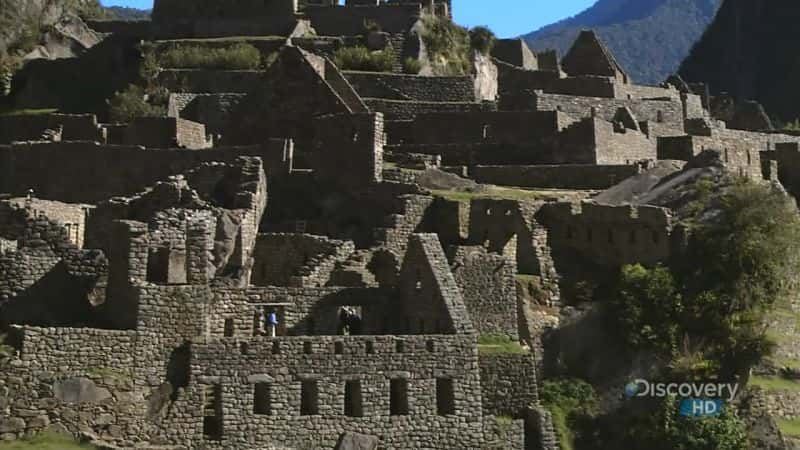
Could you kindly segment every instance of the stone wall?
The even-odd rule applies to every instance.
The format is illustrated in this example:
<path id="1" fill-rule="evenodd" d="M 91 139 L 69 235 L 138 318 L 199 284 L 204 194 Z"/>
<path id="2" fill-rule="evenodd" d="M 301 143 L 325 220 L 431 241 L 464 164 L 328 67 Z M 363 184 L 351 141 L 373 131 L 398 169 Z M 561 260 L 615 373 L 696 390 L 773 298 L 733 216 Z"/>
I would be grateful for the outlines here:
<path id="1" fill-rule="evenodd" d="M 603 120 L 588 118 L 593 127 L 595 159 L 591 162 L 601 165 L 629 165 L 639 161 L 649 160 L 654 161 L 657 157 L 657 141 L 649 138 L 636 129 L 624 128 Z"/>
<path id="2" fill-rule="evenodd" d="M 776 133 L 765 133 L 751 132 L 712 127 L 704 130 L 690 130 L 690 135 L 675 137 L 664 137 L 658 139 L 658 151 L 659 159 L 671 159 L 688 160 L 705 150 L 719 150 L 723 164 L 737 174 L 757 179 L 763 179 L 760 152 L 775 149 L 778 144 L 786 143 L 790 145 L 800 142 L 800 136 Z M 791 178 L 778 176 L 781 181 L 788 181 L 791 185 Z M 779 158 L 779 170 L 790 166 L 781 163 Z"/>
<path id="3" fill-rule="evenodd" d="M 128 145 L 139 145 L 152 148 L 176 148 L 199 149 L 209 148 L 212 144 L 207 140 L 205 125 L 176 117 L 153 117 L 151 118 L 137 118 L 127 126 L 122 134 L 123 142 L 109 142 L 113 144 Z"/>
<path id="4" fill-rule="evenodd" d="M 184 19 L 198 19 L 265 18 L 278 15 L 293 15 L 297 8 L 297 0 L 238 0 L 226 2 L 223 8 L 217 0 L 197 0 L 190 4 L 180 0 L 156 0 L 153 7 L 152 16 L 154 22 L 169 22 Z"/>
<path id="5" fill-rule="evenodd" d="M 103 142 L 105 138 L 95 116 L 90 114 L 73 115 L 69 114 L 43 114 L 41 115 L 8 115 L 0 116 L 0 144 L 7 144 L 17 141 L 32 141 L 43 140 L 45 132 L 52 130 L 61 131 L 57 135 L 62 141 L 75 141 L 79 140 Z"/>
<path id="6" fill-rule="evenodd" d="M 567 264 L 577 256 L 582 260 L 604 267 L 614 267 L 626 264 L 640 263 L 651 266 L 667 260 L 671 253 L 672 218 L 668 210 L 663 208 L 646 206 L 607 206 L 585 202 L 581 204 L 561 203 L 544 205 L 538 216 L 548 229 L 550 242 L 557 267 L 561 264 Z"/>
<path id="7" fill-rule="evenodd" d="M 199 69 L 166 69 L 159 72 L 157 82 L 160 86 L 174 93 L 196 93 L 211 94 L 234 93 L 248 93 L 254 90 L 264 83 L 265 72 L 256 70 L 221 70 Z"/>
<path id="8" fill-rule="evenodd" d="M 370 21 L 379 25 L 382 31 L 390 33 L 403 33 L 408 32 L 421 16 L 421 5 L 412 3 L 404 3 L 400 4 L 385 4 L 373 7 L 307 6 L 303 14 L 310 20 L 311 25 L 318 34 L 324 36 L 351 36 L 363 34 L 365 30 L 365 22 Z"/>
<path id="9" fill-rule="evenodd" d="M 345 71 L 344 75 L 362 98 L 376 98 L 394 100 L 433 102 L 475 102 L 474 86 L 472 77 L 427 77 L 412 75 L 366 72 Z"/>
<path id="10" fill-rule="evenodd" d="M 351 254 L 355 250 L 352 242 L 333 240 L 320 236 L 297 234 L 259 234 L 253 251 L 254 263 L 251 284 L 258 286 L 322 286 L 326 285 L 336 262 L 342 260 Z M 307 277 L 312 273 L 316 276 L 314 280 Z"/>
<path id="11" fill-rule="evenodd" d="M 632 165 L 541 165 L 539 166 L 475 166 L 471 168 L 469 173 L 471 178 L 478 182 L 497 185 L 536 188 L 573 189 L 606 189 L 640 172 L 638 166 Z"/>
<path id="12" fill-rule="evenodd" d="M 556 111 L 510 112 L 492 112 L 425 113 L 416 115 L 415 119 L 406 130 L 407 134 L 390 136 L 393 142 L 401 141 L 407 144 L 442 144 L 465 143 L 496 143 L 516 145 L 537 142 L 543 138 L 556 135 L 563 129 L 575 122 L 571 117 Z"/>
<path id="13" fill-rule="evenodd" d="M 146 401 L 133 385 L 134 349 L 137 340 L 134 332 L 58 328 L 27 328 L 15 330 L 19 336 L 20 352 L 18 357 L 0 361 L 5 376 L 0 378 L 0 402 L 7 406 L 0 411 L 0 421 L 4 439 L 13 439 L 45 430 L 53 422 L 72 433 L 88 432 L 109 440 L 140 435 Z"/>
<path id="14" fill-rule="evenodd" d="M 368 98 L 364 99 L 370 110 L 383 113 L 387 120 L 412 120 L 417 114 L 442 112 L 455 113 L 463 113 L 495 110 L 494 103 L 454 102 L 436 102 L 408 101 Z"/>
<path id="15" fill-rule="evenodd" d="M 317 118 L 313 124 L 315 132 L 314 154 L 311 158 L 317 176 L 329 182 L 349 187 L 369 185 L 382 180 L 384 138 L 382 114 L 337 115 Z M 342 173 L 347 173 L 348 177 L 341 177 Z"/>
<path id="16" fill-rule="evenodd" d="M 259 156 L 264 162 L 264 166 L 272 170 L 286 166 L 285 156 L 291 145 L 291 140 L 269 140 L 262 145 L 246 147 L 225 147 L 200 151 L 181 149 L 145 150 L 141 147 L 121 146 L 104 146 L 85 142 L 65 143 L 28 143 L 0 148 L 0 191 L 24 196 L 28 188 L 33 188 L 38 198 L 80 203 L 93 203 L 115 196 L 130 195 L 169 177 L 190 170 L 204 162 L 212 161 L 231 162 L 240 156 Z M 47 165 L 42 166 L 41 161 L 48 161 Z"/>
<path id="17" fill-rule="evenodd" d="M 619 108 L 628 107 L 639 121 L 648 121 L 668 125 L 672 128 L 682 131 L 684 117 L 682 104 L 680 99 L 665 98 L 647 99 L 621 99 L 564 95 L 545 93 L 537 93 L 533 107 L 538 110 L 543 111 L 559 110 L 576 118 L 591 117 L 593 109 L 596 116 L 608 121 L 612 121 L 616 115 Z"/>
<path id="18" fill-rule="evenodd" d="M 539 404 L 536 363 L 532 353 L 524 353 L 522 354 L 480 354 L 479 359 L 483 398 L 484 414 L 489 415 L 508 416 L 516 418 L 524 417 L 526 409 Z"/>
<path id="19" fill-rule="evenodd" d="M 450 258 L 453 274 L 461 292 L 473 325 L 479 334 L 506 334 L 514 340 L 518 340 L 517 317 L 517 296 L 515 280 L 517 269 L 515 260 L 503 255 L 488 253 L 483 246 L 466 247 L 462 246 L 450 250 Z"/>
<path id="20" fill-rule="evenodd" d="M 170 94 L 168 110 L 169 117 L 178 117 L 204 124 L 207 132 L 213 136 L 224 134 L 231 114 L 247 94 L 179 94 Z"/>
<path id="21" fill-rule="evenodd" d="M 89 205 L 79 204 L 71 204 L 59 202 L 42 200 L 33 197 L 30 201 L 25 198 L 18 198 L 9 200 L 10 204 L 15 205 L 19 208 L 23 208 L 28 207 L 34 217 L 43 216 L 64 226 L 69 240 L 79 248 L 83 248 L 87 216 L 93 207 Z"/>

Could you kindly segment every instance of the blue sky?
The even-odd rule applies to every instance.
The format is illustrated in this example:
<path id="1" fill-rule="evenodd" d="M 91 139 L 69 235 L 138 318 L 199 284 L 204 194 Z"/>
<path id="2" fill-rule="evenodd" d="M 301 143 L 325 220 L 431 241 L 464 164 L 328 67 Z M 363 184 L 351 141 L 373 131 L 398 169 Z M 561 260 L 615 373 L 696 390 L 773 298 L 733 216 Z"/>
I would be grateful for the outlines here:
<path id="1" fill-rule="evenodd" d="M 459 24 L 466 26 L 487 25 L 501 37 L 513 37 L 537 29 L 542 26 L 576 14 L 592 5 L 597 0 L 453 0 L 455 19 Z M 115 5 L 128 6 L 146 9 L 152 7 L 152 0 L 100 0 L 106 6 Z"/>

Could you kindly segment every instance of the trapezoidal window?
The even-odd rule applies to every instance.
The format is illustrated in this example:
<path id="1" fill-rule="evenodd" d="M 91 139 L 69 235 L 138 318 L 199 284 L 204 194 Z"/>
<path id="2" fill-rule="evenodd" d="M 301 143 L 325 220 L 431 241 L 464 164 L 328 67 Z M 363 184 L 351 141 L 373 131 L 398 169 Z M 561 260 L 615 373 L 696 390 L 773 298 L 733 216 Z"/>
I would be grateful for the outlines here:
<path id="1" fill-rule="evenodd" d="M 436 390 L 437 414 L 442 416 L 455 414 L 454 384 L 452 379 L 442 378 L 436 378 Z"/>
<path id="2" fill-rule="evenodd" d="M 399 378 L 390 380 L 390 415 L 408 415 L 409 411 L 408 392 L 408 380 Z"/>
<path id="3" fill-rule="evenodd" d="M 363 417 L 363 412 L 362 389 L 360 380 L 352 380 L 345 383 L 344 414 L 350 417 Z"/>
<path id="4" fill-rule="evenodd" d="M 254 386 L 254 414 L 259 415 L 272 415 L 271 402 L 271 385 L 268 383 L 256 383 Z"/>
<path id="5" fill-rule="evenodd" d="M 308 380 L 301 383 L 301 397 L 300 414 L 304 416 L 315 415 L 319 415 L 318 400 L 318 382 L 314 380 Z"/>
<path id="6" fill-rule="evenodd" d="M 224 320 L 224 329 L 223 331 L 224 337 L 233 337 L 234 335 L 234 320 L 230 318 Z"/>
<path id="7" fill-rule="evenodd" d="M 213 440 L 221 440 L 223 433 L 222 400 L 222 389 L 220 384 L 204 385 L 203 422 L 203 433 L 206 439 Z"/>

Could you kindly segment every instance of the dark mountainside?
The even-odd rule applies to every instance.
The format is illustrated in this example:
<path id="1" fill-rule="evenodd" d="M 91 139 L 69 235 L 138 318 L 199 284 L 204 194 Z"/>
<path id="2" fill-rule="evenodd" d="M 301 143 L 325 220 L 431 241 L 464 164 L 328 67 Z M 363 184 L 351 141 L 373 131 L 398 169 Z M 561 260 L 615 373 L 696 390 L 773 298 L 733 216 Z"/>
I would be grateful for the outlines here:
<path id="1" fill-rule="evenodd" d="M 743 0 L 726 0 L 715 20 L 681 66 L 680 74 L 689 81 L 707 82 L 713 94 L 727 92 L 738 101 L 755 100 L 763 104 L 770 116 L 785 122 L 796 120 L 800 115 L 800 90 L 796 81 L 800 75 L 800 58 L 797 53 L 800 31 L 796 25 L 800 17 L 800 4 L 795 0 L 775 0 L 765 1 Z"/>
<path id="2" fill-rule="evenodd" d="M 660 83 L 675 70 L 712 20 L 721 0 L 599 0 L 595 5 L 575 16 L 542 28 L 523 37 L 537 50 L 555 48 L 563 56 L 581 29 L 592 28 L 597 32 L 636 82 L 650 84 Z"/>

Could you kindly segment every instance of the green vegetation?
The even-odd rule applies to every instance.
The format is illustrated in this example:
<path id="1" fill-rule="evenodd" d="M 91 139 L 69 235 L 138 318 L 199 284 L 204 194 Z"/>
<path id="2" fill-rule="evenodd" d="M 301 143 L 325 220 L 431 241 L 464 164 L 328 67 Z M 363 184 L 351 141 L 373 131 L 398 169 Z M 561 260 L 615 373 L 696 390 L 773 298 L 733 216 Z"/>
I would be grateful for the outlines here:
<path id="1" fill-rule="evenodd" d="M 752 376 L 749 381 L 750 384 L 761 387 L 768 390 L 800 391 L 800 382 L 798 381 L 777 377 L 757 376 Z"/>
<path id="2" fill-rule="evenodd" d="M 255 46 L 245 43 L 239 43 L 224 47 L 210 47 L 195 45 L 177 46 L 169 49 L 158 55 L 158 64 L 165 68 L 196 68 L 230 70 L 255 70 L 262 66 L 261 53 Z"/>
<path id="3" fill-rule="evenodd" d="M 343 70 L 353 70 L 373 72 L 392 72 L 395 60 L 395 56 L 392 50 L 369 51 L 366 47 L 360 46 L 354 47 L 344 47 L 335 51 L 334 56 L 334 61 L 337 67 Z"/>
<path id="4" fill-rule="evenodd" d="M 408 57 L 403 60 L 403 69 L 404 73 L 409 74 L 415 75 L 419 73 L 422 69 L 422 64 L 419 60 L 415 58 Z"/>
<path id="5" fill-rule="evenodd" d="M 693 224 L 686 257 L 669 269 L 661 267 L 648 270 L 640 266 L 624 267 L 610 305 L 618 321 L 615 326 L 631 350 L 649 350 L 666 357 L 697 354 L 708 362 L 698 365 L 716 370 L 723 380 L 746 379 L 750 368 L 772 352 L 774 345 L 768 337 L 764 324 L 766 316 L 779 304 L 784 304 L 791 293 L 791 281 L 797 271 L 800 246 L 800 217 L 791 198 L 765 185 L 738 180 L 720 194 L 707 197 Z"/>
<path id="6" fill-rule="evenodd" d="M 562 450 L 572 450 L 576 448 L 575 444 L 576 440 L 580 439 L 586 422 L 592 418 L 596 411 L 597 403 L 593 387 L 584 381 L 576 379 L 545 380 L 541 386 L 539 395 L 542 405 L 552 413 L 553 422 Z"/>
<path id="7" fill-rule="evenodd" d="M 55 113 L 59 110 L 53 109 L 44 108 L 46 109 L 26 109 L 12 110 L 0 112 L 0 116 L 10 116 L 33 115 L 45 115 Z"/>
<path id="8" fill-rule="evenodd" d="M 514 341 L 506 335 L 497 334 L 481 335 L 478 340 L 478 348 L 480 353 L 489 355 L 494 354 L 523 354 L 529 352 L 524 348 L 522 347 L 518 341 Z"/>
<path id="9" fill-rule="evenodd" d="M 800 437 L 800 419 L 794 419 L 790 420 L 777 418 L 776 421 L 779 428 L 781 432 L 784 436 L 795 437 Z"/>
<path id="10" fill-rule="evenodd" d="M 0 450 L 87 450 L 97 448 L 87 444 L 81 444 L 75 440 L 72 436 L 61 434 L 43 432 L 32 437 L 17 441 L 0 443 Z"/>
<path id="11" fill-rule="evenodd" d="M 494 186 L 486 186 L 482 190 L 474 192 L 469 192 L 442 190 L 431 190 L 432 194 L 439 197 L 454 201 L 465 202 L 469 202 L 473 199 L 482 198 L 520 200 L 537 200 L 553 198 L 566 193 L 565 191 L 539 190 L 529 190 L 521 188 Z"/>
<path id="12" fill-rule="evenodd" d="M 427 15 L 422 20 L 421 37 L 426 47 L 434 74 L 449 76 L 464 75 L 470 72 L 471 63 L 470 58 L 470 36 L 466 29 L 457 25 L 450 20 L 442 17 Z"/>
<path id="13" fill-rule="evenodd" d="M 488 27 L 482 26 L 478 26 L 470 29 L 469 33 L 471 48 L 479 52 L 484 55 L 489 55 L 494 47 L 496 40 L 496 36 Z"/>
<path id="14" fill-rule="evenodd" d="M 130 85 L 124 91 L 116 93 L 113 98 L 109 101 L 109 112 L 112 120 L 116 122 L 129 122 L 138 117 L 157 117 L 166 115 L 166 110 L 161 106 L 153 105 L 147 102 L 144 88 L 134 85 Z"/>
<path id="15" fill-rule="evenodd" d="M 120 370 L 114 368 L 106 367 L 97 367 L 87 370 L 87 375 L 91 377 L 105 378 L 111 380 L 119 382 L 133 381 L 131 375 Z"/>

